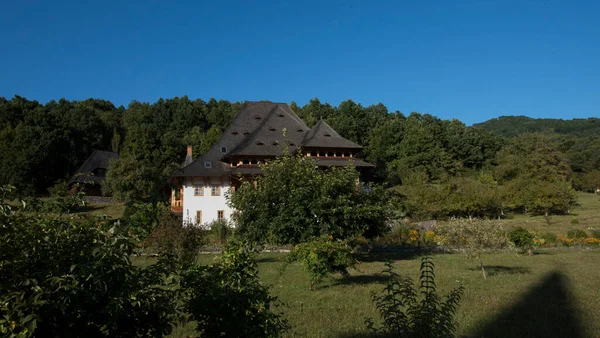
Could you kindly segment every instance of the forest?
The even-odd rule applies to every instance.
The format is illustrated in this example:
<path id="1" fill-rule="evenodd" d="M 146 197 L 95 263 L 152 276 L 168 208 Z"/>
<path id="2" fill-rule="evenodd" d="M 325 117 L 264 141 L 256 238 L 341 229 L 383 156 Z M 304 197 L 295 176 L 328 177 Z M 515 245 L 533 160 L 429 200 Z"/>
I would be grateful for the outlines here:
<path id="1" fill-rule="evenodd" d="M 598 119 L 533 119 L 522 116 L 502 117 L 471 126 L 466 125 L 458 120 L 444 120 L 428 114 L 390 111 L 382 104 L 365 106 L 348 99 L 335 106 L 315 99 L 303 106 L 291 103 L 291 107 L 310 127 L 322 118 L 343 136 L 364 146 L 362 157 L 377 165 L 373 180 L 390 191 L 398 203 L 398 212 L 415 218 L 464 217 L 498 217 L 506 211 L 531 212 L 542 214 L 567 212 L 576 201 L 574 190 L 593 191 L 600 186 L 600 131 Z M 124 201 L 159 201 L 168 198 L 168 176 L 184 162 L 186 145 L 193 144 L 194 156 L 200 155 L 214 143 L 239 109 L 242 103 L 211 99 L 190 99 L 186 96 L 162 99 L 152 103 L 132 101 L 127 107 L 114 105 L 110 101 L 99 99 L 72 101 L 62 99 L 44 104 L 15 95 L 12 99 L 0 98 L 0 185 L 9 184 L 15 186 L 21 195 L 46 196 L 50 188 L 67 180 L 94 150 L 110 150 L 120 153 L 120 159 L 112 163 L 108 171 L 105 193 Z"/>

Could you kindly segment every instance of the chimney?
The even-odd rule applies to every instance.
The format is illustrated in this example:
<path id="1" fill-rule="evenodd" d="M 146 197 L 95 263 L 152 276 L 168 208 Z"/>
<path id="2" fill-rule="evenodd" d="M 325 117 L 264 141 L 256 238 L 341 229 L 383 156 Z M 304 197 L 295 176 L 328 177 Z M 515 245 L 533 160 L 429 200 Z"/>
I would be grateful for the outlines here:
<path id="1" fill-rule="evenodd" d="M 193 162 L 193 156 L 192 158 L 193 153 L 192 151 L 192 147 L 193 146 L 189 145 L 187 147 L 187 152 L 184 164 L 185 167 Z"/>

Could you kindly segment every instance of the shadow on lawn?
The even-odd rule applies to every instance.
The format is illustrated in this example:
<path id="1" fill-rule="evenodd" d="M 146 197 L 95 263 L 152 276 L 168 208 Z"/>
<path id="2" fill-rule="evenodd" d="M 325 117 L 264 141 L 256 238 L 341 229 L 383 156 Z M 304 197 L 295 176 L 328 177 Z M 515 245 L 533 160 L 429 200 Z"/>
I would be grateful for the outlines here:
<path id="1" fill-rule="evenodd" d="M 380 274 L 373 274 L 369 275 L 365 274 L 360 275 L 354 275 L 338 279 L 335 281 L 334 285 L 340 285 L 363 284 L 382 284 L 388 282 L 391 276 Z"/>
<path id="2" fill-rule="evenodd" d="M 506 266 L 494 265 L 492 266 L 485 266 L 485 269 L 488 276 L 493 276 L 501 274 L 507 274 L 511 275 L 516 274 L 531 274 L 531 269 L 527 267 L 512 267 Z M 480 267 L 475 267 L 468 270 L 475 271 L 481 271 Z"/>
<path id="3" fill-rule="evenodd" d="M 474 337 L 494 338 L 499 337 L 561 337 L 584 338 L 573 297 L 569 291 L 568 284 L 565 277 L 558 272 L 552 272 L 543 278 L 540 284 L 534 287 L 515 304 L 487 323 Z"/>
<path id="4" fill-rule="evenodd" d="M 403 250 L 395 251 L 382 251 L 360 252 L 356 255 L 357 259 L 362 262 L 385 262 L 391 260 L 410 260 L 430 253 L 430 250 L 410 249 L 412 250 L 401 251 Z"/>
<path id="5" fill-rule="evenodd" d="M 269 263 L 276 262 L 280 262 L 283 261 L 275 257 L 263 257 L 259 256 L 256 260 L 257 263 Z"/>

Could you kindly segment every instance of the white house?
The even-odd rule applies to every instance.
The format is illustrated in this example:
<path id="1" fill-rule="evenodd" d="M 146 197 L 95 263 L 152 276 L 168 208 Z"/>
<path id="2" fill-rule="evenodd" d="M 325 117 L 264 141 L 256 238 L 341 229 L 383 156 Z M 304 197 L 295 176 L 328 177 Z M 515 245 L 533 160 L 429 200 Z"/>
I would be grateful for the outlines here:
<path id="1" fill-rule="evenodd" d="M 172 173 L 171 179 L 178 187 L 172 191 L 171 202 L 171 210 L 182 213 L 184 224 L 205 224 L 217 220 L 230 220 L 234 211 L 228 206 L 226 194 L 240 185 L 240 177 L 249 178 L 261 174 L 259 164 L 282 155 L 286 141 L 291 153 L 301 151 L 304 156 L 316 158 L 319 167 L 345 166 L 350 160 L 360 171 L 375 167 L 354 156 L 363 148 L 355 143 L 342 137 L 322 120 L 310 129 L 286 104 L 267 102 L 245 102 L 239 112 L 223 133 L 219 141 L 206 153 L 193 160 L 191 146 L 187 150 L 187 155 L 184 167 Z"/>

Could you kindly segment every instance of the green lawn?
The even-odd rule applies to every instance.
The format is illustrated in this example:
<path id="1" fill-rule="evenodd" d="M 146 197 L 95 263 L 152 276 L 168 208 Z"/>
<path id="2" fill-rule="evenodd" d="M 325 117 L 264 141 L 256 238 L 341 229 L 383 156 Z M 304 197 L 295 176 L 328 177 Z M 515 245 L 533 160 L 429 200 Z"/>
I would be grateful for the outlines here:
<path id="1" fill-rule="evenodd" d="M 460 325 L 458 336 L 471 337 L 484 335 L 490 337 L 600 337 L 600 251 L 557 249 L 539 251 L 535 256 L 526 256 L 514 253 L 499 253 L 486 255 L 483 262 L 488 266 L 489 279 L 484 281 L 475 261 L 467 260 L 463 254 L 440 254 L 434 256 L 438 288 L 445 294 L 451 289 L 461 285 L 465 287 L 465 293 L 459 307 L 457 318 Z M 394 258 L 397 271 L 416 279 L 419 273 L 420 257 L 390 257 L 366 258 L 358 267 L 359 271 L 351 271 L 351 276 L 346 279 L 337 276 L 321 284 L 317 291 L 308 291 L 309 280 L 298 264 L 290 265 L 281 276 L 279 270 L 284 254 L 263 254 L 258 257 L 262 281 L 270 285 L 273 294 L 278 296 L 286 305 L 284 311 L 293 328 L 290 337 L 368 337 L 364 324 L 365 317 L 373 317 L 377 315 L 370 301 L 370 291 L 379 291 L 384 287 L 385 277 L 380 273 L 384 266 L 384 258 Z M 194 334 L 191 324 L 176 329 L 172 337 L 187 337 Z M 207 263 L 215 259 L 214 255 L 202 255 L 200 261 Z"/>
<path id="2" fill-rule="evenodd" d="M 96 216 L 105 215 L 109 216 L 114 219 L 123 217 L 123 213 L 126 206 L 122 203 L 114 202 L 112 203 L 90 203 L 86 206 L 82 208 L 84 210 L 79 210 L 76 212 L 84 212 L 88 214 Z"/>
<path id="3" fill-rule="evenodd" d="M 515 214 L 513 218 L 506 220 L 508 226 L 513 227 L 520 226 L 542 232 L 551 232 L 555 234 L 565 234 L 570 230 L 574 230 L 579 229 L 586 230 L 590 228 L 600 229 L 600 196 L 595 194 L 578 192 L 578 205 L 574 207 L 569 215 L 551 215 L 550 220 L 550 224 L 548 224 L 543 216 L 531 216 L 519 214 Z M 578 222 L 574 224 L 572 223 L 574 219 Z"/>

